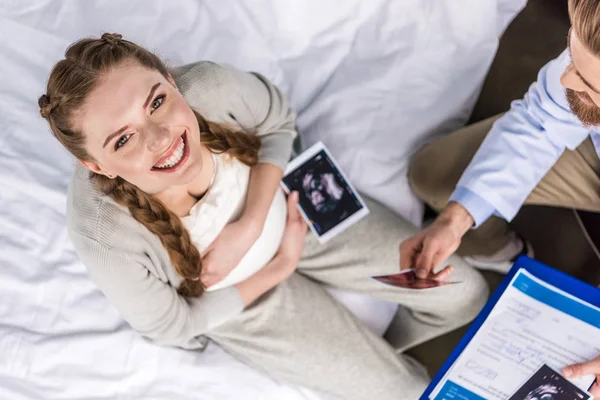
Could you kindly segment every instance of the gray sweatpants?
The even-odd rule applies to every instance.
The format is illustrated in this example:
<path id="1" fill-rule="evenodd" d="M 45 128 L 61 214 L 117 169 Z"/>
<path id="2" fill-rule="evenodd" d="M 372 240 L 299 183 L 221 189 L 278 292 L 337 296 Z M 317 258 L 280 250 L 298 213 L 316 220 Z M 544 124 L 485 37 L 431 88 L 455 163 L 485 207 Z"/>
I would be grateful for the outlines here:
<path id="1" fill-rule="evenodd" d="M 366 200 L 372 214 L 322 246 L 311 233 L 307 235 L 304 252 L 296 273 L 264 295 L 238 316 L 213 330 L 208 336 L 233 356 L 280 381 L 301 385 L 317 392 L 327 399 L 395 399 L 418 399 L 427 385 L 429 378 L 424 368 L 411 358 L 402 355 L 401 351 L 417 345 L 467 323 L 475 317 L 487 299 L 488 288 L 482 276 L 458 257 L 452 256 L 448 262 L 456 268 L 450 278 L 461 283 L 422 290 L 398 288 L 372 280 L 369 276 L 394 273 L 399 271 L 399 243 L 416 232 L 416 228 L 376 202 Z M 383 339 L 374 334 L 343 305 L 334 299 L 319 282 L 332 286 L 368 294 L 381 299 L 401 304 L 404 331 L 400 330 L 396 339 L 398 348 L 394 349 Z"/>

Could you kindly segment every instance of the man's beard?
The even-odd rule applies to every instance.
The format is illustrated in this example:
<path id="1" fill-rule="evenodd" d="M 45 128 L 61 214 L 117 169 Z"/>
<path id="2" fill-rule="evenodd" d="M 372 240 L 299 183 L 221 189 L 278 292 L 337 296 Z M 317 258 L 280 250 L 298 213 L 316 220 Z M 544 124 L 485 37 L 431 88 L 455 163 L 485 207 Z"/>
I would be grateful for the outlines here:
<path id="1" fill-rule="evenodd" d="M 600 108 L 594 105 L 587 104 L 582 101 L 579 96 L 586 98 L 589 102 L 593 104 L 591 99 L 587 93 L 581 92 L 576 92 L 570 89 L 566 89 L 566 97 L 571 110 L 578 118 L 585 127 L 589 127 L 600 126 Z"/>

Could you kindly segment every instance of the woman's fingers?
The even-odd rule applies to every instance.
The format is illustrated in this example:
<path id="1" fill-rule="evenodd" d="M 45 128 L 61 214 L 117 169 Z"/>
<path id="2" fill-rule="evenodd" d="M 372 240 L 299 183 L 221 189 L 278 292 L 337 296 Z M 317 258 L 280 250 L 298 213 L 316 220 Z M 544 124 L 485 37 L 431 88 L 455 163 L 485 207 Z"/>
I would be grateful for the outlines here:
<path id="1" fill-rule="evenodd" d="M 299 220 L 302 218 L 302 217 L 298 209 L 298 203 L 299 195 L 297 191 L 294 191 L 289 194 L 288 199 L 287 206 L 288 204 L 288 220 L 292 221 Z"/>
<path id="2" fill-rule="evenodd" d="M 600 384 L 599 379 L 600 381 L 600 376 L 597 376 L 597 380 L 592 386 L 589 391 L 594 397 L 599 397 L 600 395 Z"/>

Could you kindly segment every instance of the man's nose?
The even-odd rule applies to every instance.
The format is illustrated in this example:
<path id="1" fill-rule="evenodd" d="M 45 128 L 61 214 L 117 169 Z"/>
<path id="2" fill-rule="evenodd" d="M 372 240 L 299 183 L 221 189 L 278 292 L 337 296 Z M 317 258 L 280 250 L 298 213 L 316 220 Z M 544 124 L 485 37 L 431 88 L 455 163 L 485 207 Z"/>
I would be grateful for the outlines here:
<path id="1" fill-rule="evenodd" d="M 573 66 L 570 64 L 562 75 L 560 81 L 562 86 L 568 89 L 573 90 L 577 92 L 585 92 L 587 88 L 585 85 L 577 75 Z"/>

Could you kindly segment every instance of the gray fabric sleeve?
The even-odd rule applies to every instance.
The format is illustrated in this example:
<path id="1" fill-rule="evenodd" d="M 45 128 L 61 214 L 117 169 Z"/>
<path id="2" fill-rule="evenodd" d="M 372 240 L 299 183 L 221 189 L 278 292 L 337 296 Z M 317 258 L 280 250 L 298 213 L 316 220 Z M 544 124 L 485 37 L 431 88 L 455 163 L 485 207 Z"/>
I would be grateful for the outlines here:
<path id="1" fill-rule="evenodd" d="M 152 275 L 147 268 L 139 262 L 92 239 L 80 237 L 78 241 L 79 254 L 89 271 L 91 278 L 132 327 L 141 334 L 157 344 L 180 347 L 187 349 L 198 349 L 204 347 L 204 341 L 200 336 L 215 327 L 241 312 L 244 308 L 242 299 L 234 286 L 221 290 L 204 293 L 200 298 L 185 298 L 179 295 L 174 287 Z"/>
<path id="2" fill-rule="evenodd" d="M 291 156 L 294 139 L 299 135 L 296 129 L 296 114 L 289 106 L 287 98 L 282 94 L 280 90 L 260 74 L 245 72 L 226 66 L 236 81 L 241 100 L 247 111 L 253 118 L 255 122 L 255 133 L 261 137 L 262 145 L 259 154 L 259 161 L 273 164 L 284 170 Z"/>
<path id="3" fill-rule="evenodd" d="M 192 108 L 197 110 L 211 121 L 239 127 L 246 132 L 260 136 L 262 140 L 262 145 L 259 151 L 259 162 L 274 164 L 283 170 L 291 157 L 294 141 L 299 137 L 295 126 L 296 114 L 290 107 L 287 99 L 279 89 L 258 73 L 245 72 L 229 66 L 206 61 L 182 66 L 171 71 L 179 88 Z"/>

